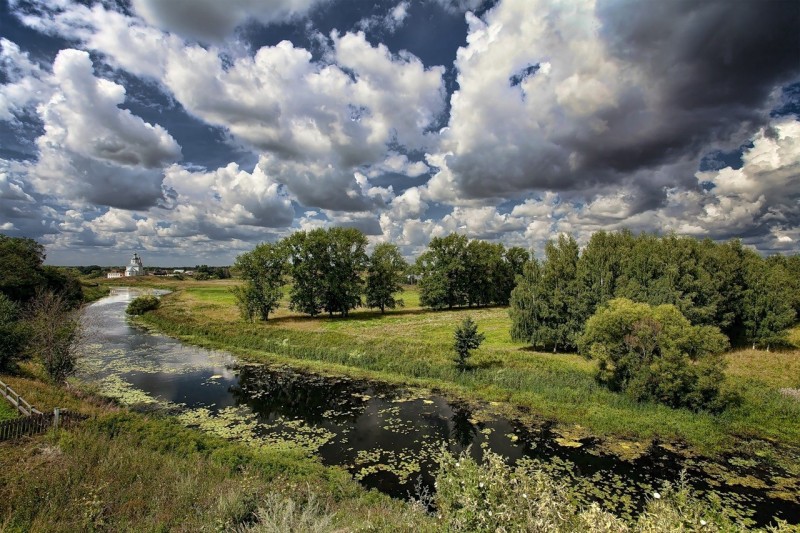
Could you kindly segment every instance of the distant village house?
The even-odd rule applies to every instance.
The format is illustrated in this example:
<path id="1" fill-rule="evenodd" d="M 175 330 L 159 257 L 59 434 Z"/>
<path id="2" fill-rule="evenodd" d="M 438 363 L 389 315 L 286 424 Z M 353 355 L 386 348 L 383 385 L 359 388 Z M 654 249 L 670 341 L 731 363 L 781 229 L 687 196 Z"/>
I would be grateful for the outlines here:
<path id="1" fill-rule="evenodd" d="M 128 277 L 143 276 L 145 273 L 142 261 L 138 254 L 139 253 L 134 253 L 129 263 L 124 272 L 118 271 L 112 271 L 107 274 L 107 278 L 117 278 Z"/>

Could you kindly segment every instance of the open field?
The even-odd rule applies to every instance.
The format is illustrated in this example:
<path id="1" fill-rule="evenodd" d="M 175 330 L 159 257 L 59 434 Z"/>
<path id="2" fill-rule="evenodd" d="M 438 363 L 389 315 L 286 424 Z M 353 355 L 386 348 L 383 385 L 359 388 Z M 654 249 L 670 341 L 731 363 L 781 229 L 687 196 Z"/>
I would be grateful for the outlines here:
<path id="1" fill-rule="evenodd" d="M 800 350 L 775 353 L 745 350 L 729 354 L 728 386 L 742 395 L 742 404 L 719 415 L 633 402 L 626 396 L 608 391 L 593 380 L 595 363 L 574 354 L 538 353 L 510 339 L 508 314 L 505 308 L 466 309 L 434 312 L 419 308 L 417 291 L 411 286 L 402 296 L 407 306 L 382 314 L 368 310 L 354 310 L 349 318 L 305 317 L 287 310 L 286 301 L 268 322 L 251 324 L 241 321 L 229 288 L 234 281 L 188 283 L 164 299 L 161 309 L 144 317 L 143 321 L 187 342 L 225 349 L 251 360 L 283 362 L 321 372 L 342 373 L 392 382 L 438 389 L 461 398 L 495 402 L 528 410 L 534 418 L 557 421 L 567 432 L 622 439 L 646 441 L 654 439 L 685 442 L 703 453 L 727 451 L 753 440 L 748 446 L 760 446 L 761 439 L 790 446 L 800 442 L 800 402 L 779 392 L 780 387 L 800 387 Z M 452 330 L 466 315 L 472 316 L 487 339 L 473 357 L 474 370 L 459 374 L 452 362 Z"/>

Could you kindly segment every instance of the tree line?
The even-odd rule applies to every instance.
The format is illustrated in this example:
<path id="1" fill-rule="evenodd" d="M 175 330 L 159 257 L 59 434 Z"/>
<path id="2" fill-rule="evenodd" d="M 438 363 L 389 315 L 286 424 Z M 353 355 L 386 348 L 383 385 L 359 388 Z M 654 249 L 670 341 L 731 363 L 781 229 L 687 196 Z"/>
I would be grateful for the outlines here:
<path id="1" fill-rule="evenodd" d="M 407 265 L 396 245 L 385 243 L 378 244 L 371 255 L 366 255 L 367 237 L 355 228 L 334 228 L 299 231 L 275 243 L 263 243 L 238 257 L 234 266 L 245 283 L 233 290 L 242 316 L 248 320 L 266 320 L 279 305 L 284 289 L 290 279 L 289 308 L 313 317 L 323 314 L 347 316 L 351 310 L 364 305 L 384 311 L 404 303 L 394 295 L 402 291 L 402 284 Z"/>
<path id="2" fill-rule="evenodd" d="M 672 235 L 660 237 L 648 234 L 634 235 L 629 231 L 594 233 L 582 252 L 573 237 L 563 235 L 547 244 L 543 260 L 533 260 L 527 263 L 511 297 L 512 338 L 529 342 L 535 347 L 566 351 L 576 349 L 585 322 L 604 304 L 615 297 L 653 305 L 672 304 L 693 324 L 716 326 L 735 344 L 747 343 L 767 348 L 785 341 L 786 329 L 792 325 L 800 308 L 800 257 L 773 256 L 765 259 L 736 240 L 722 243 Z"/>
<path id="3" fill-rule="evenodd" d="M 525 249 L 518 247 L 505 248 L 502 244 L 475 239 L 470 241 L 465 235 L 451 234 L 445 237 L 434 237 L 430 242 L 427 249 L 416 261 L 416 271 L 419 276 L 420 301 L 422 305 L 434 309 L 449 309 L 466 306 L 507 305 L 518 275 L 522 274 L 524 265 L 529 259 L 529 254 Z"/>
<path id="4" fill-rule="evenodd" d="M 366 255 L 367 237 L 355 228 L 332 228 L 297 232 L 275 243 L 263 243 L 238 257 L 234 266 L 246 283 L 233 290 L 242 316 L 248 320 L 266 320 L 278 306 L 289 279 L 289 308 L 311 316 L 323 314 L 347 316 L 352 309 L 364 306 L 384 312 L 404 303 L 396 295 L 403 291 L 402 283 L 410 277 L 418 281 L 421 305 L 434 309 L 508 304 L 515 282 L 529 258 L 528 252 L 518 246 L 507 249 L 502 245 L 479 240 L 470 240 L 458 234 L 434 238 L 413 266 L 407 264 L 396 245 L 388 243 L 377 244 L 371 255 Z"/>

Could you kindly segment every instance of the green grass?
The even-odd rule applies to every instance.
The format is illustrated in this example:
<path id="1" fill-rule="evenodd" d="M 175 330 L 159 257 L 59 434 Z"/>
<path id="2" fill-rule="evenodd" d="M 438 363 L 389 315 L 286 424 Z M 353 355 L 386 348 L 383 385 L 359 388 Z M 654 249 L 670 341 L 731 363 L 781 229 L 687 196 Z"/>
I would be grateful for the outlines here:
<path id="1" fill-rule="evenodd" d="M 742 395 L 742 405 L 719 415 L 669 408 L 658 404 L 638 403 L 598 385 L 594 379 L 595 363 L 574 354 L 536 353 L 509 338 L 510 322 L 506 308 L 466 309 L 435 312 L 419 308 L 417 291 L 410 287 L 402 296 L 408 305 L 382 314 L 368 310 L 356 310 L 347 319 L 322 317 L 312 319 L 293 313 L 284 304 L 267 323 L 248 324 L 240 320 L 227 284 L 198 284 L 163 298 L 162 309 L 143 317 L 147 323 L 191 343 L 229 350 L 247 359 L 287 363 L 321 372 L 342 373 L 397 383 L 434 388 L 465 399 L 502 402 L 510 406 L 527 408 L 538 417 L 556 421 L 567 429 L 577 425 L 597 436 L 622 439 L 684 441 L 704 453 L 731 451 L 748 439 L 763 439 L 793 445 L 800 441 L 800 403 L 779 393 L 775 377 L 799 367 L 800 351 L 788 352 L 778 358 L 756 353 L 734 354 L 728 385 Z M 472 316 L 487 339 L 471 360 L 474 370 L 460 374 L 452 363 L 452 330 L 466 315 Z M 746 371 L 748 365 L 762 370 L 754 376 Z"/>
<path id="2" fill-rule="evenodd" d="M 18 417 L 18 411 L 4 398 L 0 398 L 0 422 L 11 419 Z"/>

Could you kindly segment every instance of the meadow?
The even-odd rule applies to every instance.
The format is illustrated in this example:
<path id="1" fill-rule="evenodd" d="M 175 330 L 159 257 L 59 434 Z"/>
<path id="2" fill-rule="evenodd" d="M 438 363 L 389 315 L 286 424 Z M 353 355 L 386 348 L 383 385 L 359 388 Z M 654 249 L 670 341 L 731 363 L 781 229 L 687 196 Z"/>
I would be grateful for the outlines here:
<path id="1" fill-rule="evenodd" d="M 595 362 L 574 354 L 537 352 L 510 339 L 507 307 L 430 311 L 419 307 L 419 293 L 410 285 L 401 296 L 406 306 L 381 313 L 360 308 L 347 317 L 307 317 L 288 310 L 286 298 L 268 322 L 249 323 L 240 319 L 230 288 L 235 281 L 219 281 L 170 283 L 175 292 L 163 298 L 162 308 L 143 317 L 143 322 L 190 343 L 228 350 L 248 360 L 285 363 L 317 372 L 348 375 L 434 389 L 464 400 L 492 402 L 494 406 L 537 421 L 556 421 L 561 431 L 572 436 L 598 436 L 612 442 L 636 441 L 640 446 L 656 440 L 686 444 L 700 453 L 711 454 L 742 448 L 754 449 L 796 445 L 800 440 L 800 402 L 780 390 L 800 388 L 800 351 L 769 352 L 757 350 L 740 350 L 728 353 L 727 387 L 741 395 L 741 404 L 718 414 L 670 408 L 662 405 L 634 402 L 625 395 L 608 391 L 594 381 Z M 452 337 L 455 326 L 467 315 L 473 318 L 487 338 L 471 359 L 472 369 L 462 373 L 453 364 Z"/>

